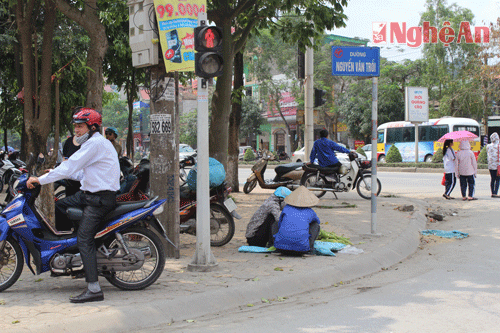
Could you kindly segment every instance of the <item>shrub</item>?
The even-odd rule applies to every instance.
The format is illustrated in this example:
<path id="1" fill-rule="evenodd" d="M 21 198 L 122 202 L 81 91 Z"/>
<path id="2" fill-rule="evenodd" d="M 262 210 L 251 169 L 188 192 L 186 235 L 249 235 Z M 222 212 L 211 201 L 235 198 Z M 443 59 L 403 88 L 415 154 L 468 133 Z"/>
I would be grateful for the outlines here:
<path id="1" fill-rule="evenodd" d="M 487 158 L 487 153 L 486 144 L 481 150 L 478 156 L 477 162 L 482 164 L 486 164 L 488 163 Z"/>
<path id="2" fill-rule="evenodd" d="M 386 162 L 391 163 L 403 162 L 402 161 L 402 157 L 400 153 L 398 148 L 393 144 L 390 148 L 386 156 Z"/>
<path id="3" fill-rule="evenodd" d="M 435 163 L 439 163 L 443 162 L 443 149 L 441 148 L 439 148 L 435 153 L 432 158 L 432 162 Z"/>
<path id="4" fill-rule="evenodd" d="M 245 162 L 246 161 L 251 161 L 255 160 L 255 154 L 254 154 L 252 149 L 248 148 L 245 153 L 243 158 Z"/>
<path id="5" fill-rule="evenodd" d="M 363 155 L 366 159 L 367 157 L 366 152 L 361 148 L 361 146 L 357 148 L 356 151 L 357 153 Z"/>

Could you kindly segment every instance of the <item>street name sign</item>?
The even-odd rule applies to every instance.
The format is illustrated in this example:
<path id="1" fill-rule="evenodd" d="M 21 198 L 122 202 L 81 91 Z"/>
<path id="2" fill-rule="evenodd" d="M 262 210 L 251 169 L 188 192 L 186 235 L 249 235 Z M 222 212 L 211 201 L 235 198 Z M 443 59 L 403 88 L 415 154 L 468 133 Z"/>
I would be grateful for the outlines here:
<path id="1" fill-rule="evenodd" d="M 353 76 L 376 77 L 380 76 L 380 47 L 359 47 L 337 46 L 332 46 L 332 75 L 337 76 Z"/>

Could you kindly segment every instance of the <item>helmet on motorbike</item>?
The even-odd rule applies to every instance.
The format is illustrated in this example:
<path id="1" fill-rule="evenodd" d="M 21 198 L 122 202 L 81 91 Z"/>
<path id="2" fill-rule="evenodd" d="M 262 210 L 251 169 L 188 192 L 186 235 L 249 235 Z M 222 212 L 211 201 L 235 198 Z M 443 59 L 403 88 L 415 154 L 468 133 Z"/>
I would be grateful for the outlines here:
<path id="1" fill-rule="evenodd" d="M 89 108 L 81 108 L 78 112 L 73 115 L 73 121 L 72 121 L 74 124 L 79 123 L 86 123 L 89 127 L 93 126 L 97 126 L 97 127 L 101 126 L 102 122 L 102 117 L 100 113 L 93 109 Z"/>
<path id="2" fill-rule="evenodd" d="M 290 193 L 291 195 L 291 191 L 287 188 L 283 186 L 279 186 L 274 192 L 274 195 L 281 198 L 286 198 Z"/>

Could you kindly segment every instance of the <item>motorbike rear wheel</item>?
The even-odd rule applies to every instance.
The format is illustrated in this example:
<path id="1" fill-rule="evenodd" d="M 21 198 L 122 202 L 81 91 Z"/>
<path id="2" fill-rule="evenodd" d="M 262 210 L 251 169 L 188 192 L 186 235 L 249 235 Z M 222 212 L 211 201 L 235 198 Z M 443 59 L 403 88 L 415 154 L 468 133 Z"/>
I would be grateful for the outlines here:
<path id="1" fill-rule="evenodd" d="M 24 263 L 22 250 L 19 244 L 13 239 L 10 237 L 5 240 L 5 245 L 3 249 L 0 253 L 0 292 L 5 290 L 12 286 L 19 278 L 22 272 Z"/>
<path id="2" fill-rule="evenodd" d="M 245 194 L 248 194 L 256 187 L 257 183 L 257 179 L 255 179 L 249 182 L 246 182 L 244 185 L 243 190 Z"/>
<path id="3" fill-rule="evenodd" d="M 369 200 L 371 200 L 371 186 L 372 182 L 370 173 L 366 173 L 362 175 L 362 178 L 358 179 L 358 181 L 356 187 L 358 194 L 363 198 Z M 380 179 L 377 178 L 377 183 L 378 187 L 377 192 L 377 196 L 380 194 L 381 190 L 381 184 Z"/>
<path id="4" fill-rule="evenodd" d="M 123 271 L 113 272 L 105 275 L 106 279 L 113 285 L 123 290 L 138 290 L 143 289 L 151 285 L 159 278 L 163 271 L 165 264 L 166 257 L 161 240 L 155 233 L 143 227 L 134 227 L 123 231 L 122 234 L 125 244 L 130 248 L 134 248 L 142 250 L 149 249 L 149 255 L 145 256 L 144 262 L 140 269 L 129 271 Z M 106 245 L 111 252 L 115 248 L 121 248 L 122 246 L 116 238 L 111 238 Z"/>
<path id="5" fill-rule="evenodd" d="M 300 184 L 306 187 L 306 188 L 319 187 L 324 187 L 327 183 L 327 181 L 325 177 L 321 175 L 317 177 L 317 173 L 304 173 L 304 174 L 301 179 Z M 314 194 L 319 198 L 323 197 L 326 193 L 326 191 L 316 190 L 312 190 L 310 191 Z"/>
<path id="6" fill-rule="evenodd" d="M 216 204 L 210 204 L 210 242 L 211 246 L 219 247 L 225 245 L 231 240 L 234 235 L 235 229 L 235 224 L 232 215 L 228 212 L 226 208 L 220 205 Z"/>

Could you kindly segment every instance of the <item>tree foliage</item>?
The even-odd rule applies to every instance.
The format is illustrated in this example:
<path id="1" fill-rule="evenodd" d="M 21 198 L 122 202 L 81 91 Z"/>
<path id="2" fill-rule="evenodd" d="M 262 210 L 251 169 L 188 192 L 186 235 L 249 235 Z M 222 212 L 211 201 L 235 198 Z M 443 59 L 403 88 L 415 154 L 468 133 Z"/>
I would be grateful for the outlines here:
<path id="1" fill-rule="evenodd" d="M 258 128 L 266 122 L 266 118 L 262 117 L 262 112 L 257 99 L 250 97 L 244 97 L 242 105 L 242 117 L 240 125 L 240 139 L 248 138 L 253 134 L 262 134 L 261 130 Z"/>
<path id="2" fill-rule="evenodd" d="M 389 163 L 393 163 L 402 162 L 402 157 L 400 152 L 398 148 L 393 144 L 389 149 L 386 156 L 386 162 Z"/>

